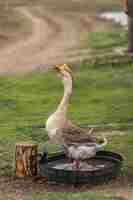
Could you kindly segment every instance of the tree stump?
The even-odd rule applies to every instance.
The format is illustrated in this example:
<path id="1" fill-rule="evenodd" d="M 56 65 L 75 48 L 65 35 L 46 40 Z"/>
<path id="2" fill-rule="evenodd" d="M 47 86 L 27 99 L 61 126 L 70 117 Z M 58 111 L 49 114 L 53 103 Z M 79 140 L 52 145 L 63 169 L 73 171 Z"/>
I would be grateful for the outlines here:
<path id="1" fill-rule="evenodd" d="M 16 143 L 15 158 L 15 172 L 17 177 L 34 176 L 38 175 L 37 174 L 37 159 L 38 149 L 38 145 L 36 144 L 22 143 L 18 143 L 17 145 Z"/>

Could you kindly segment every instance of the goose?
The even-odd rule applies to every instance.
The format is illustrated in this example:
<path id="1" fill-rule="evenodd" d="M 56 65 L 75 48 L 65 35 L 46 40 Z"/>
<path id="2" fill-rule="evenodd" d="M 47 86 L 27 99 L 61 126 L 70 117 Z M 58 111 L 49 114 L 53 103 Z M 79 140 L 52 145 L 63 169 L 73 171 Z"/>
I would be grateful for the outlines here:
<path id="1" fill-rule="evenodd" d="M 80 160 L 89 158 L 93 156 L 97 151 L 102 149 L 107 143 L 106 139 L 104 138 L 103 137 L 104 141 L 103 144 L 97 144 L 96 141 L 96 137 L 94 134 L 94 130 L 95 129 L 91 128 L 88 130 L 79 127 L 72 123 L 67 117 L 68 105 L 69 107 L 70 100 L 72 93 L 72 89 L 73 77 L 71 67 L 66 64 L 63 64 L 59 65 L 55 65 L 54 68 L 58 73 L 58 74 L 62 81 L 64 86 L 64 94 L 62 99 L 56 110 L 53 114 L 50 115 L 46 122 L 46 129 L 49 138 L 52 143 L 59 144 L 63 145 L 66 150 L 68 157 L 73 160 L 73 165 L 77 168 L 75 169 L 79 169 L 80 164 Z"/>

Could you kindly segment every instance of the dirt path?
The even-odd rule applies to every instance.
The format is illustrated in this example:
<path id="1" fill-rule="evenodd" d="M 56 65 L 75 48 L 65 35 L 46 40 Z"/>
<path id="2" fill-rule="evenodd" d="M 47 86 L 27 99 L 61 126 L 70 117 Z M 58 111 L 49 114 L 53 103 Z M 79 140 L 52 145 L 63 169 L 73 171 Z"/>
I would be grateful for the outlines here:
<path id="1" fill-rule="evenodd" d="M 14 177 L 1 177 L 0 182 L 0 200 L 5 200 L 3 199 L 10 200 L 23 200 L 30 199 L 36 194 L 41 194 L 45 196 L 46 191 L 47 192 L 69 192 L 67 193 L 75 192 L 73 193 L 80 192 L 95 192 L 100 195 L 98 196 L 113 197 L 117 197 L 124 200 L 132 200 L 133 198 L 133 188 L 128 186 L 126 181 L 124 184 L 123 180 L 115 180 L 110 183 L 104 185 L 94 186 L 86 185 L 82 185 L 76 186 L 72 185 L 56 184 L 48 184 L 45 179 L 40 178 L 38 179 L 17 179 Z"/>
<path id="2" fill-rule="evenodd" d="M 35 70 L 42 70 L 54 64 L 65 62 L 81 61 L 84 58 L 88 57 L 90 49 L 84 49 L 80 48 L 80 41 L 82 32 L 87 31 L 98 30 L 103 22 L 99 22 L 99 21 L 95 19 L 90 17 L 86 14 L 72 13 L 68 13 L 54 12 L 47 9 L 43 10 L 36 9 L 36 12 L 32 10 L 32 11 L 26 8 L 22 8 L 17 11 L 26 16 L 32 23 L 32 32 L 30 36 L 24 39 L 24 38 L 17 42 L 9 46 L 3 50 L 0 50 L 0 73 L 6 73 L 25 72 Z"/>
<path id="3" fill-rule="evenodd" d="M 48 66 L 49 65 L 65 61 L 65 53 L 67 49 L 76 45 L 79 43 L 79 31 L 74 28 L 73 27 L 73 20 L 70 20 L 70 21 L 66 18 L 62 18 L 58 16 L 54 15 L 54 16 L 50 13 L 46 13 L 44 17 L 42 18 L 35 15 L 27 9 L 22 9 L 20 10 L 27 18 L 31 20 L 32 24 L 32 35 L 25 40 L 21 40 L 13 45 L 12 45 L 5 49 L 0 51 L 0 72 L 3 73 L 10 73 L 18 71 L 27 71 L 40 68 L 44 68 Z"/>
<path id="4" fill-rule="evenodd" d="M 83 14 L 75 13 L 59 13 L 48 10 L 42 10 L 36 9 L 36 13 L 26 8 L 22 8 L 17 11 L 26 16 L 32 23 L 32 32 L 30 36 L 22 39 L 19 41 L 9 46 L 3 50 L 0 50 L 0 74 L 4 73 L 25 72 L 35 70 L 40 70 L 45 69 L 49 66 L 57 63 L 79 61 L 87 57 L 90 50 L 88 49 L 84 49 L 80 48 L 80 41 L 81 33 L 85 31 L 96 30 L 98 26 L 99 28 L 101 23 L 94 25 L 96 21 L 95 19 Z"/>

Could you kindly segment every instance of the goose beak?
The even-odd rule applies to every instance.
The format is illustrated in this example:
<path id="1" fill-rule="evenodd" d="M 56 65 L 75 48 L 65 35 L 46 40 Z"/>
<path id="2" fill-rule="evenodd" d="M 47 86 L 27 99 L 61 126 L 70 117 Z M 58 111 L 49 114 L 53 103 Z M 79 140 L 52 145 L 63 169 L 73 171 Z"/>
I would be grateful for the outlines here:
<path id="1" fill-rule="evenodd" d="M 62 68 L 66 71 L 72 75 L 72 71 L 70 67 L 71 66 L 66 65 L 68 64 L 63 64 Z"/>
<path id="2" fill-rule="evenodd" d="M 70 67 L 71 66 L 66 65 L 68 64 L 63 64 L 61 65 L 55 65 L 54 68 L 57 72 L 62 73 L 65 71 L 67 72 L 73 77 L 72 71 Z"/>

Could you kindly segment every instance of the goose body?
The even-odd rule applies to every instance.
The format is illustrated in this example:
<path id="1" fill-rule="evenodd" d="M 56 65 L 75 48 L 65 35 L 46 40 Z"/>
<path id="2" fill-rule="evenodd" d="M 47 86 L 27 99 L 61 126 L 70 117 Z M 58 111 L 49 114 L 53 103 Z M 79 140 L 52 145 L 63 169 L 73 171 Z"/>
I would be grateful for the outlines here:
<path id="1" fill-rule="evenodd" d="M 107 144 L 107 142 L 106 138 L 102 138 L 104 139 L 104 142 L 101 144 L 92 143 L 84 144 L 71 144 L 68 148 L 68 154 L 69 158 L 76 160 L 85 160 L 95 156 L 98 151 L 103 150 L 104 146 L 108 145 Z"/>
<path id="2" fill-rule="evenodd" d="M 61 144 L 65 146 L 65 145 L 69 145 L 73 143 L 82 144 L 80 143 L 84 144 L 86 143 L 95 142 L 96 141 L 95 137 L 91 135 L 93 131 L 93 128 L 89 129 L 88 131 L 74 125 L 68 120 L 63 116 L 62 115 L 57 113 L 53 113 L 48 119 L 46 123 L 46 129 L 48 133 L 49 139 L 53 142 L 57 144 Z"/>

